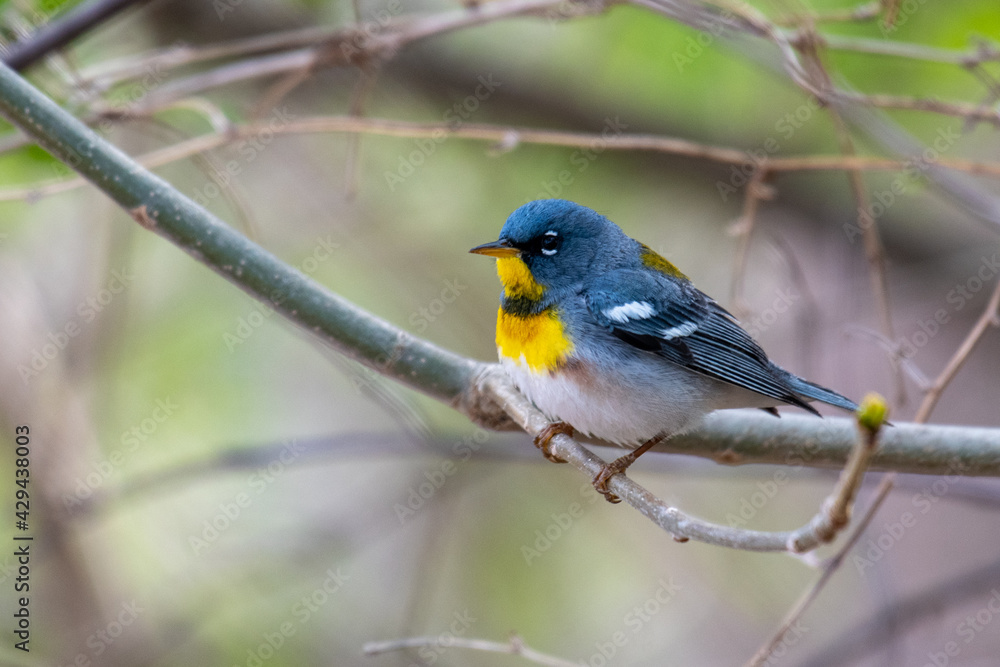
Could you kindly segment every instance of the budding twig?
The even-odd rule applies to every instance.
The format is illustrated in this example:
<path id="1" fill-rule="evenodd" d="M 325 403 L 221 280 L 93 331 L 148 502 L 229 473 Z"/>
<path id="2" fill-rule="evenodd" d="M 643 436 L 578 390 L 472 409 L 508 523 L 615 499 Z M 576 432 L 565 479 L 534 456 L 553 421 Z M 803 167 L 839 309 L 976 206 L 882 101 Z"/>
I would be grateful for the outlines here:
<path id="1" fill-rule="evenodd" d="M 531 662 L 549 667 L 579 667 L 578 663 L 573 662 L 539 652 L 526 645 L 520 636 L 512 634 L 506 643 L 470 638 L 449 637 L 447 647 L 453 648 L 514 655 L 520 656 Z M 441 646 L 441 637 L 426 636 L 366 643 L 362 651 L 367 655 L 372 655 L 415 648 Z"/>
<path id="2" fill-rule="evenodd" d="M 716 524 L 691 516 L 665 503 L 647 490 L 624 475 L 615 475 L 607 484 L 611 492 L 632 506 L 679 541 L 695 540 L 719 546 L 752 551 L 804 553 L 832 540 L 846 526 L 853 500 L 875 448 L 878 427 L 868 423 L 882 423 L 865 412 L 870 435 L 857 440 L 847 465 L 830 496 L 810 522 L 798 530 L 773 532 L 749 530 Z M 495 398 L 510 417 L 534 438 L 549 425 L 547 418 L 519 392 L 498 366 L 483 368 L 476 381 L 481 390 Z M 602 470 L 605 462 L 573 439 L 560 432 L 550 440 L 550 451 L 556 458 L 563 459 L 592 479 Z M 877 411 L 876 406 L 867 408 L 868 412 Z"/>
<path id="3" fill-rule="evenodd" d="M 921 424 L 927 420 L 940 398 L 941 394 L 967 360 L 975 347 L 990 327 L 1000 326 L 1000 280 L 995 287 L 987 306 L 963 342 L 956 351 L 942 372 L 927 389 L 914 421 Z"/>
<path id="4" fill-rule="evenodd" d="M 797 602 L 769 642 L 762 646 L 746 665 L 746 667 L 758 667 L 766 663 L 775 649 L 780 645 L 788 633 L 820 594 L 864 532 L 892 488 L 895 475 L 891 473 L 884 477 L 876 491 L 875 498 L 863 517 L 852 532 L 850 537 L 834 556 L 826 562 L 818 579 Z"/>

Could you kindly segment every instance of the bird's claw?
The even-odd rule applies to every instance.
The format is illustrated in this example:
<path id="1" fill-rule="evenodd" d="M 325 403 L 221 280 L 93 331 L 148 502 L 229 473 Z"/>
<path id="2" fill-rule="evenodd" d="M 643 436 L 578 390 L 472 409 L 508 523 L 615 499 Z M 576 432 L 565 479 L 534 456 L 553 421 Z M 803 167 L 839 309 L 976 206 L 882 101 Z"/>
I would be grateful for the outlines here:
<path id="1" fill-rule="evenodd" d="M 619 458 L 612 462 L 604 464 L 601 469 L 592 481 L 594 487 L 609 503 L 616 504 L 621 502 L 622 499 L 608 489 L 607 484 L 614 475 L 624 472 L 628 465 L 621 465 L 622 458 Z"/>
<path id="2" fill-rule="evenodd" d="M 565 460 L 557 457 L 552 453 L 549 445 L 552 438 L 556 435 L 562 433 L 572 438 L 575 432 L 572 426 L 565 422 L 550 422 L 534 439 L 534 444 L 543 454 L 547 460 L 556 463 L 566 463 Z"/>

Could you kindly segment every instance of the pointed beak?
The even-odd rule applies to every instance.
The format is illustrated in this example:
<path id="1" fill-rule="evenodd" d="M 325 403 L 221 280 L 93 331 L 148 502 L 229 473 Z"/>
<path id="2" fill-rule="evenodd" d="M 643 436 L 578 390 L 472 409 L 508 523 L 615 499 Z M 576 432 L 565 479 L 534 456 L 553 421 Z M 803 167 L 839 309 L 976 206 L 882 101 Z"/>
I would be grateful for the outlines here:
<path id="1" fill-rule="evenodd" d="M 501 239 L 474 247 L 469 252 L 471 253 L 495 257 L 511 257 L 519 255 L 521 251 L 512 245 L 507 239 L 501 238 Z"/>

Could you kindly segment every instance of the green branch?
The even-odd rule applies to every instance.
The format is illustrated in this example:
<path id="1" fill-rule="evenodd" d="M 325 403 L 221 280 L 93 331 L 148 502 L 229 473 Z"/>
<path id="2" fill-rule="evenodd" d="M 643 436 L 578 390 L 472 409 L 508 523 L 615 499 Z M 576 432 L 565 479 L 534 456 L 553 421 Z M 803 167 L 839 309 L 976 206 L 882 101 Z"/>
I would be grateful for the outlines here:
<path id="1" fill-rule="evenodd" d="M 140 225 L 169 239 L 198 260 L 261 301 L 268 303 L 284 316 L 369 367 L 452 406 L 478 423 L 491 428 L 510 428 L 509 399 L 497 395 L 495 366 L 466 359 L 411 335 L 370 314 L 329 291 L 229 227 L 96 134 L 7 67 L 0 64 L 0 112 L 60 160 L 68 164 L 123 207 Z M 713 458 L 724 463 L 767 463 L 841 468 L 855 441 L 855 430 L 851 420 L 791 416 L 779 420 L 762 413 L 729 412 L 712 414 L 700 430 L 665 441 L 657 449 Z M 1000 430 L 899 424 L 884 430 L 881 449 L 873 458 L 872 467 L 919 473 L 1000 476 Z M 522 405 L 520 423 L 528 417 Z"/>
<path id="2" fill-rule="evenodd" d="M 412 336 L 344 300 L 224 224 L 219 219 L 144 168 L 49 99 L 5 65 L 0 65 L 0 112 L 55 157 L 69 165 L 124 208 L 143 227 L 165 237 L 245 291 L 365 365 L 443 401 L 455 404 L 479 365 Z"/>
<path id="3" fill-rule="evenodd" d="M 699 430 L 676 436 L 657 445 L 653 450 L 701 456 L 726 464 L 772 464 L 814 467 L 842 468 L 853 445 L 856 429 L 854 420 L 838 417 L 818 419 L 810 416 L 783 413 L 781 420 L 760 411 L 724 411 L 709 415 Z M 905 473 L 1000 477 L 1000 429 L 898 423 L 883 429 L 879 449 L 872 458 L 869 468 L 875 470 L 891 470 Z"/>

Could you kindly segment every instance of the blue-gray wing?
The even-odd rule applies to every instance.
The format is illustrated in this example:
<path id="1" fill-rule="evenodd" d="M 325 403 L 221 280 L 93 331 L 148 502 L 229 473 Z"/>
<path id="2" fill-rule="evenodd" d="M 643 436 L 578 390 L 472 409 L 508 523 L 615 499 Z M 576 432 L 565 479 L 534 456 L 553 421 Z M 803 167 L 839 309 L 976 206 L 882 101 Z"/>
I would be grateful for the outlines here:
<path id="1" fill-rule="evenodd" d="M 624 269 L 611 272 L 597 279 L 584 294 L 587 307 L 597 322 L 626 343 L 651 352 L 698 373 L 816 412 L 810 405 L 800 398 L 782 376 L 783 372 L 771 364 L 763 350 L 727 311 L 687 281 L 647 271 Z"/>

